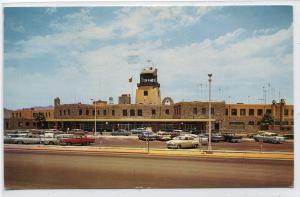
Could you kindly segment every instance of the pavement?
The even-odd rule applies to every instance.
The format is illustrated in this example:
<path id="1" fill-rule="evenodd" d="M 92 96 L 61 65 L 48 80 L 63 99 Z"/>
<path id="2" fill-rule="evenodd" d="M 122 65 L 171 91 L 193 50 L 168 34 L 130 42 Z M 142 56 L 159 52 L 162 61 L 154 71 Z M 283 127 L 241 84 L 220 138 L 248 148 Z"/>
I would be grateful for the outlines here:
<path id="1" fill-rule="evenodd" d="M 61 146 L 29 145 L 24 145 L 8 144 L 4 144 L 4 151 L 14 151 L 18 150 L 31 151 L 36 151 L 59 152 L 91 153 L 95 154 L 99 153 L 118 154 L 136 154 L 154 156 L 176 157 L 205 158 L 231 158 L 254 159 L 277 160 L 294 160 L 294 152 L 270 152 L 248 151 L 235 151 L 217 150 L 209 151 L 198 149 L 181 149 L 177 150 L 163 149 L 155 149 L 139 148 L 117 147 L 106 147 L 84 146 Z"/>
<path id="2" fill-rule="evenodd" d="M 142 150 L 122 150 L 123 153 L 119 153 L 110 148 L 102 149 L 98 151 L 91 152 L 90 147 L 61 147 L 63 151 L 51 150 L 28 150 L 20 147 L 14 150 L 6 147 L 4 155 L 4 185 L 5 189 L 89 189 L 122 188 L 126 189 L 143 188 L 256 188 L 293 187 L 294 173 L 294 162 L 290 160 L 243 159 L 241 158 L 215 158 L 188 156 L 188 152 L 183 156 L 174 156 L 185 151 L 168 151 L 162 156 L 157 156 L 156 150 L 151 150 L 149 154 L 143 153 L 134 153 Z M 28 146 L 25 148 L 34 149 L 39 149 Z M 193 150 L 189 154 L 196 154 Z M 81 150 L 76 152 L 77 149 Z"/>

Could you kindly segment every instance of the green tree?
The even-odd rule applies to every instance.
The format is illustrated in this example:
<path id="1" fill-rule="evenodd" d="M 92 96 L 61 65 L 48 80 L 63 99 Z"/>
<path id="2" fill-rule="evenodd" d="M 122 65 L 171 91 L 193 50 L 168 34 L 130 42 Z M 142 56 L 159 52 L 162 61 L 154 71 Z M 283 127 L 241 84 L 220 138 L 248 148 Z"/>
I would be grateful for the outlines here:
<path id="1" fill-rule="evenodd" d="M 43 113 L 39 112 L 40 113 L 35 113 L 34 115 L 35 121 L 37 125 L 37 128 L 40 129 L 44 129 L 46 125 L 46 119 Z"/>
<path id="2" fill-rule="evenodd" d="M 269 130 L 269 125 L 273 125 L 274 123 L 274 119 L 271 114 L 267 114 L 269 113 L 265 114 L 264 114 L 263 118 L 261 120 L 261 124 L 260 126 L 262 130 Z"/>

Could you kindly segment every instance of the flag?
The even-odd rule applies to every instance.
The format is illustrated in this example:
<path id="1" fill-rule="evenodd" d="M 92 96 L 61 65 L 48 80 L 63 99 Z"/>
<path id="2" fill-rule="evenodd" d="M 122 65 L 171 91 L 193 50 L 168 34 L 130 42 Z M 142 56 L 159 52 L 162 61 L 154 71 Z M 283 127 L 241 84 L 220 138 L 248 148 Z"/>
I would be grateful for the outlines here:
<path id="1" fill-rule="evenodd" d="M 132 82 L 132 78 L 133 77 L 129 78 L 129 82 L 131 83 Z"/>

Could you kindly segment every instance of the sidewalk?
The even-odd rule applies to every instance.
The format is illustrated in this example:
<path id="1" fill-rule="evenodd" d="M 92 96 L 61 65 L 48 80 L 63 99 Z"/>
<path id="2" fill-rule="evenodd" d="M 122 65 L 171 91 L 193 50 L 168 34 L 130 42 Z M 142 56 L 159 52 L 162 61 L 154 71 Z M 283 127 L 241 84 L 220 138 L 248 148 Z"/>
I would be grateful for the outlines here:
<path id="1" fill-rule="evenodd" d="M 66 152 L 75 152 L 98 153 L 135 154 L 155 156 L 179 157 L 216 158 L 231 158 L 254 159 L 282 160 L 294 160 L 294 153 L 276 152 L 278 153 L 270 152 L 243 151 L 218 151 L 216 150 L 209 152 L 201 150 L 196 150 L 182 149 L 178 150 L 162 149 L 150 149 L 149 151 L 145 148 L 138 148 L 116 147 L 98 147 L 84 146 L 86 147 L 78 146 L 52 146 L 30 145 L 32 146 L 24 145 L 14 145 L 10 144 L 4 146 L 4 150 L 24 150 L 33 151 Z"/>

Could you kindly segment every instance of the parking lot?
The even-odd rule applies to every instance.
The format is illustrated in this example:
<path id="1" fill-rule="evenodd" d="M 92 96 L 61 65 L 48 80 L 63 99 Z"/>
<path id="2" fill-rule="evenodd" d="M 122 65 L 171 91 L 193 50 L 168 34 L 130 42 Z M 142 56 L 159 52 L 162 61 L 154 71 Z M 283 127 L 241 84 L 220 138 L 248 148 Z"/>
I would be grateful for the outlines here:
<path id="1" fill-rule="evenodd" d="M 113 147 L 125 147 L 140 148 L 147 147 L 147 142 L 145 141 L 139 140 L 137 136 L 101 136 L 96 139 L 94 146 Z M 244 151 L 261 151 L 261 142 L 245 142 L 239 143 L 219 142 L 216 143 L 212 143 L 212 148 L 215 150 L 221 150 Z M 287 141 L 279 144 L 262 143 L 262 151 L 270 152 L 268 151 L 277 152 L 293 152 L 294 148 L 293 141 Z M 154 140 L 156 141 L 149 141 L 150 148 L 166 148 L 166 142 L 160 141 Z M 207 146 L 201 146 L 198 148 L 205 150 L 207 149 Z"/>

